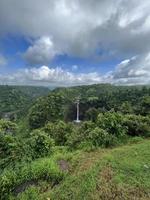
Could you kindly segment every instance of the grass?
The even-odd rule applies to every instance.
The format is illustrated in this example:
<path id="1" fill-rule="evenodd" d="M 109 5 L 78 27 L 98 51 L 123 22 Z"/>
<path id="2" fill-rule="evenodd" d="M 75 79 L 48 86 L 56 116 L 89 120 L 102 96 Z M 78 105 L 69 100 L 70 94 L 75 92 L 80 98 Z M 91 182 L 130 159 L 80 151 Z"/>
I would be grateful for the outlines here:
<path id="1" fill-rule="evenodd" d="M 57 164 L 53 158 L 43 158 L 32 162 L 33 163 L 27 164 L 24 165 L 24 166 L 20 168 L 16 168 L 15 170 L 7 169 L 0 175 L 0 199 L 7 199 L 9 198 L 9 194 L 18 193 L 18 191 L 24 190 L 27 187 L 25 186 L 33 185 L 37 185 L 40 179 L 41 181 L 45 180 L 48 181 L 50 186 L 51 185 L 58 184 L 61 179 L 62 181 L 64 174 L 59 168 Z"/>
<path id="2" fill-rule="evenodd" d="M 104 199 L 108 200 L 115 199 L 150 199 L 150 150 L 149 152 L 150 144 L 150 140 L 144 140 L 137 144 L 128 145 L 117 148 L 110 150 L 103 151 L 99 150 L 95 152 L 87 153 L 83 153 L 75 171 L 62 182 L 58 187 L 53 189 L 47 196 L 52 197 L 49 199 L 70 200 L 68 199 L 77 200 L 100 199 Z"/>
<path id="3" fill-rule="evenodd" d="M 12 180 L 17 180 L 19 176 L 19 184 L 26 180 L 30 180 L 34 178 L 39 179 L 38 185 L 31 185 L 23 192 L 14 197 L 13 194 L 10 199 L 25 200 L 89 200 L 100 200 L 98 199 L 107 200 L 146 200 L 150 199 L 150 140 L 142 140 L 137 140 L 136 144 L 132 142 L 130 144 L 112 149 L 99 149 L 89 152 L 78 151 L 69 153 L 67 150 L 62 148 L 56 149 L 56 152 L 52 158 L 40 159 L 31 163 L 30 167 L 24 166 L 26 167 L 20 169 L 18 173 L 14 176 L 17 178 Z M 56 161 L 61 159 L 66 160 L 69 164 L 69 170 L 67 173 L 61 172 Z M 2 176 L 5 181 L 5 189 L 7 185 L 10 187 L 6 180 L 11 180 L 5 171 Z M 50 181 L 59 179 L 61 176 L 61 180 L 57 184 L 51 187 Z M 49 176 L 49 182 L 40 177 L 46 177 L 45 176 Z M 5 172 L 7 176 L 4 176 Z"/>

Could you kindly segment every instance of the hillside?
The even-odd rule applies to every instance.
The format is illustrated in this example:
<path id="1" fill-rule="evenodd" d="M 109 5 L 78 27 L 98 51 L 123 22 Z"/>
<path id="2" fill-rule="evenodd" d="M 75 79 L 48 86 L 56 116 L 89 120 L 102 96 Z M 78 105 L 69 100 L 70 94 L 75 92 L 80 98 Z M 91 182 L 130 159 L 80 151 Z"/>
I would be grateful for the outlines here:
<path id="1" fill-rule="evenodd" d="M 32 98 L 36 98 L 38 97 L 47 95 L 51 90 L 51 88 L 39 86 L 14 86 L 12 87 L 18 90 L 31 97 Z"/>
<path id="2" fill-rule="evenodd" d="M 24 111 L 32 105 L 32 103 L 37 97 L 46 95 L 49 91 L 49 89 L 47 88 L 42 87 L 24 86 L 2 86 L 1 84 L 0 89 L 0 115 L 1 117 L 6 116 L 10 116 L 15 114 L 26 112 Z"/>
<path id="3" fill-rule="evenodd" d="M 103 199 L 101 200 L 124 199 L 150 199 L 150 176 L 149 172 L 150 166 L 150 153 L 149 151 L 150 141 L 143 141 L 138 144 L 134 144 L 121 147 L 110 150 L 97 150 L 93 152 L 87 153 L 81 153 L 74 164 L 74 166 L 63 181 L 56 187 L 52 189 L 49 193 L 44 196 L 49 197 L 51 199 L 68 199 L 76 200 L 85 199 L 89 200 L 93 199 L 96 200 Z"/>
<path id="4" fill-rule="evenodd" d="M 67 153 L 65 149 L 58 152 L 52 156 L 32 162 L 27 166 L 22 166 L 19 170 L 13 172 L 13 177 L 10 176 L 12 172 L 6 171 L 2 174 L 0 184 L 4 184 L 1 190 L 7 186 L 10 190 L 12 178 L 19 177 L 19 182 L 15 180 L 13 183 L 13 192 L 10 199 L 21 200 L 27 199 L 34 200 L 42 200 L 47 199 L 56 200 L 84 200 L 82 199 L 91 200 L 113 200 L 111 199 L 120 200 L 130 200 L 134 199 L 143 200 L 148 200 L 150 197 L 150 175 L 149 171 L 150 167 L 150 153 L 149 148 L 150 144 L 150 140 L 142 140 L 134 144 L 130 143 L 130 144 L 112 149 L 100 149 L 90 152 L 79 151 L 71 153 Z M 4 180 L 8 180 L 9 182 L 4 182 Z M 46 178 L 44 175 L 46 172 Z"/>
<path id="5" fill-rule="evenodd" d="M 37 100 L 33 106 L 30 110 L 30 115 L 29 117 L 30 125 L 36 128 L 43 126 L 45 122 L 50 121 L 54 121 L 57 119 L 68 121 L 72 121 L 76 119 L 76 106 L 75 102 L 78 97 L 80 98 L 80 119 L 84 121 L 85 120 L 95 120 L 99 112 L 104 112 L 112 110 L 116 112 L 120 111 L 125 114 L 139 114 L 146 115 L 150 113 L 150 88 L 146 86 L 116 86 L 108 84 L 96 84 L 98 85 L 81 86 L 66 88 L 57 88 L 50 92 L 48 96 Z"/>

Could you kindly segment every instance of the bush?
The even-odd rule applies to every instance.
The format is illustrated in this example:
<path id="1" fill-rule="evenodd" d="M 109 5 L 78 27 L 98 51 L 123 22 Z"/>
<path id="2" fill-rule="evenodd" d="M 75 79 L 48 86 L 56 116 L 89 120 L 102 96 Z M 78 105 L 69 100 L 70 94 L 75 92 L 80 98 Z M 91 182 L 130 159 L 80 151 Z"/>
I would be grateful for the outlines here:
<path id="1" fill-rule="evenodd" d="M 71 148 L 79 148 L 88 149 L 92 150 L 93 148 L 100 147 L 108 147 L 112 146 L 116 144 L 118 139 L 117 138 L 115 135 L 110 134 L 105 130 L 95 126 L 97 125 L 92 122 L 88 121 L 80 125 L 82 126 L 75 130 L 76 131 L 69 135 L 67 142 L 68 146 Z"/>
<path id="2" fill-rule="evenodd" d="M 127 134 L 131 136 L 146 136 L 144 137 L 150 136 L 150 119 L 148 117 L 144 117 L 139 115 L 125 115 L 123 121 L 123 125 L 127 127 Z"/>
<path id="3" fill-rule="evenodd" d="M 31 148 L 34 153 L 34 157 L 36 158 L 48 155 L 48 154 L 52 153 L 52 148 L 54 145 L 54 140 L 48 136 L 46 132 L 37 129 L 32 132 L 31 132 L 30 136 L 31 136 L 28 141 L 29 144 Z"/>
<path id="4" fill-rule="evenodd" d="M 49 181 L 52 183 L 58 183 L 63 178 L 64 174 L 65 173 L 61 172 L 56 162 L 52 159 L 45 158 L 43 159 L 39 159 L 35 161 L 34 161 L 30 164 L 23 164 L 25 165 L 21 168 L 20 169 L 18 168 L 14 170 L 10 169 L 9 170 L 5 170 L 0 176 L 0 198 L 1 200 L 5 200 L 9 199 L 8 197 L 15 189 L 17 187 L 22 184 L 27 182 L 28 181 L 34 180 L 35 182 L 40 179 L 40 180 L 44 180 Z"/>
<path id="5" fill-rule="evenodd" d="M 52 123 L 50 122 L 46 124 L 44 128 L 41 130 L 44 130 L 49 136 L 55 140 L 56 145 L 65 145 L 66 141 L 67 141 L 68 135 L 70 135 L 73 130 L 73 125 L 70 123 L 66 123 L 62 121 L 58 121 L 54 123 Z"/>
<path id="6" fill-rule="evenodd" d="M 66 145 L 67 145 L 71 148 L 78 148 L 80 144 L 85 142 L 87 138 L 87 135 L 89 135 L 89 132 L 93 130 L 95 127 L 95 123 L 94 123 L 90 121 L 86 121 L 82 123 L 81 122 L 80 126 L 74 126 L 74 128 L 70 134 L 68 134 L 67 141 L 66 140 Z"/>
<path id="7" fill-rule="evenodd" d="M 89 135 L 87 137 L 88 140 L 93 142 L 91 143 L 96 147 L 109 147 L 114 145 L 117 144 L 117 140 L 118 140 L 116 136 L 109 134 L 107 131 L 97 127 L 95 129 L 90 132 L 89 131 Z"/>
<path id="8" fill-rule="evenodd" d="M 123 125 L 123 121 L 124 115 L 121 114 L 116 112 L 107 112 L 103 114 L 99 114 L 97 120 L 97 126 L 105 130 L 110 134 L 115 135 L 117 137 L 119 137 L 125 135 L 127 132 L 126 126 Z"/>
<path id="9" fill-rule="evenodd" d="M 2 135 L 1 133 L 0 138 L 0 167 L 2 168 L 14 165 L 15 164 L 18 162 L 22 161 L 23 159 L 25 160 L 29 160 L 30 158 L 29 154 L 31 154 L 31 150 L 30 148 L 25 142 L 21 141 L 16 137 L 14 137 L 10 135 Z"/>
<path id="10" fill-rule="evenodd" d="M 7 134 L 13 134 L 14 135 L 16 133 L 17 129 L 18 129 L 16 124 L 8 120 L 1 119 L 0 122 L 0 133 Z"/>

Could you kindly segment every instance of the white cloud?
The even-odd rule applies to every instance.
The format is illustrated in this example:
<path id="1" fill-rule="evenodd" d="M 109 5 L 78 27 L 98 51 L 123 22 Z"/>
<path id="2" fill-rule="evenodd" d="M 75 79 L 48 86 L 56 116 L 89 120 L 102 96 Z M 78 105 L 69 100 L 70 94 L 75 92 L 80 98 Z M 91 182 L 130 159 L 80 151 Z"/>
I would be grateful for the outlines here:
<path id="1" fill-rule="evenodd" d="M 113 83 L 129 84 L 136 83 L 144 84 L 145 83 L 150 83 L 150 53 L 150 0 L 119 0 L 114 2 L 114 0 L 45 0 L 41 1 L 33 0 L 19 1 L 21 0 L 12 0 L 11 4 L 9 0 L 0 0 L 0 36 L 7 33 L 20 34 L 26 38 L 30 38 L 33 42 L 24 54 L 24 57 L 30 65 L 34 64 L 47 65 L 56 56 L 62 54 L 66 54 L 70 56 L 80 57 L 84 58 L 85 57 L 104 59 L 109 59 L 118 58 L 123 60 L 116 68 L 114 72 L 110 72 L 103 76 L 99 75 L 97 72 L 90 74 L 77 74 L 62 70 L 61 68 L 32 68 L 17 72 L 17 74 L 5 77 L 6 81 L 9 77 L 10 81 L 18 81 L 20 76 L 25 83 L 51 84 L 50 83 L 59 85 L 62 84 L 68 85 L 101 82 L 105 81 Z"/>
<path id="2" fill-rule="evenodd" d="M 100 74 L 95 71 L 96 72 L 90 73 L 76 73 L 72 71 L 64 70 L 60 67 L 56 67 L 56 68 L 46 66 L 42 66 L 38 68 L 34 67 L 35 68 L 28 68 L 20 70 L 13 74 L 4 76 L 0 75 L 0 84 L 9 84 L 30 85 L 34 85 L 57 86 L 66 86 L 83 85 L 101 83 L 107 83 L 127 85 L 140 84 L 150 84 L 150 53 L 146 54 L 144 54 L 139 56 L 135 56 L 129 59 L 124 60 L 117 65 L 114 71 L 111 71 L 103 75 Z"/>
<path id="3" fill-rule="evenodd" d="M 35 41 L 32 46 L 30 46 L 24 54 L 23 56 L 28 63 L 31 64 L 44 64 L 42 63 L 46 64 L 50 62 L 54 57 L 54 56 L 58 54 L 58 50 L 55 47 L 53 43 L 53 42 L 50 37 L 44 37 L 46 36 L 39 38 L 41 39 L 35 40 Z"/>
<path id="4" fill-rule="evenodd" d="M 68 71 L 63 70 L 63 69 L 58 67 L 56 68 L 50 68 L 47 66 L 42 66 L 39 68 L 28 68 L 21 70 L 20 70 L 15 73 L 11 75 L 4 76 L 0 76 L 0 83 L 3 84 L 10 84 L 29 85 L 34 85 L 61 86 L 67 86 L 78 85 L 91 84 L 98 83 L 103 81 L 102 77 L 97 73 L 96 72 L 92 73 L 80 73 L 76 74 Z"/>
<path id="5" fill-rule="evenodd" d="M 4 66 L 8 63 L 7 62 L 6 58 L 2 55 L 0 53 L 0 67 L 3 66 Z"/>
<path id="6" fill-rule="evenodd" d="M 147 54 L 138 55 L 131 58 L 123 61 L 119 64 L 117 65 L 116 70 L 112 73 L 113 75 L 113 82 L 119 83 L 130 84 L 150 84 L 150 53 L 145 53 Z"/>
<path id="7" fill-rule="evenodd" d="M 8 32 L 20 34 L 26 37 L 29 37 L 35 39 L 40 38 L 30 47 L 26 53 L 26 56 L 29 61 L 42 63 L 42 61 L 46 62 L 54 57 L 58 53 L 64 53 L 70 55 L 82 57 L 95 55 L 95 52 L 101 52 L 99 56 L 100 58 L 114 56 L 120 56 L 123 58 L 124 54 L 131 56 L 136 54 L 145 53 L 150 50 L 150 36 L 149 38 L 150 30 L 149 22 L 150 16 L 150 0 L 124 0 L 119 0 L 114 2 L 114 0 L 54 0 L 46 0 L 42 1 L 32 0 L 21 1 L 19 0 L 13 0 L 13 3 L 10 3 L 10 0 L 0 0 L 0 35 Z M 42 39 L 45 35 L 50 38 L 51 44 L 48 44 Z M 43 47 L 42 41 L 46 47 L 47 45 L 49 50 L 39 50 Z M 47 55 L 47 53 L 49 56 L 49 60 Z M 34 60 L 33 57 L 37 57 Z"/>

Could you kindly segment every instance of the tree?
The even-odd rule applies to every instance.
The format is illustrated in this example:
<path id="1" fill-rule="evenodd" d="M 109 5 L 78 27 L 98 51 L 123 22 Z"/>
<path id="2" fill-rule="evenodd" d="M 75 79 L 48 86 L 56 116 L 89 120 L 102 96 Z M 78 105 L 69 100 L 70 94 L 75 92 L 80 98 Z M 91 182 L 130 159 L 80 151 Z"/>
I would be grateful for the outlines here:
<path id="1" fill-rule="evenodd" d="M 36 102 L 31 108 L 29 112 L 29 124 L 32 129 L 34 129 L 42 127 L 49 121 L 53 122 L 64 117 L 64 99 L 62 95 L 56 93 L 52 93 L 46 97 L 39 98 Z"/>
<path id="2" fill-rule="evenodd" d="M 13 134 L 13 136 L 16 132 L 18 128 L 16 124 L 15 123 L 8 120 L 1 119 L 0 122 L 0 132 L 4 134 Z"/>
<path id="3" fill-rule="evenodd" d="M 85 116 L 86 119 L 89 120 L 93 121 L 94 123 L 96 121 L 99 111 L 98 109 L 91 107 L 93 108 L 90 108 L 86 111 Z"/>
<path id="4" fill-rule="evenodd" d="M 150 115 L 150 96 L 146 96 L 142 98 L 141 105 L 141 111 L 143 115 Z"/>

